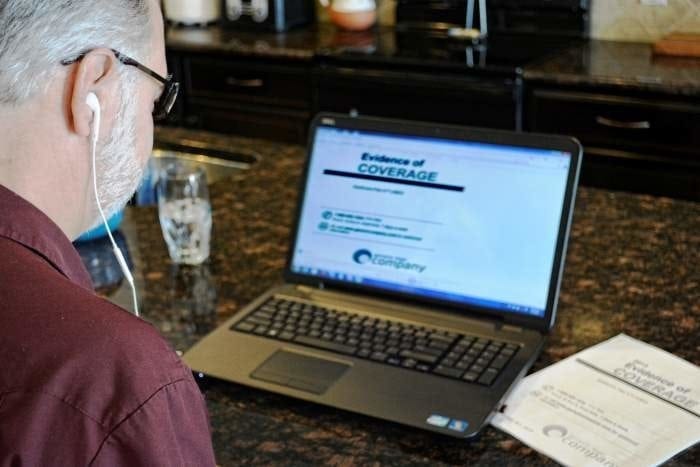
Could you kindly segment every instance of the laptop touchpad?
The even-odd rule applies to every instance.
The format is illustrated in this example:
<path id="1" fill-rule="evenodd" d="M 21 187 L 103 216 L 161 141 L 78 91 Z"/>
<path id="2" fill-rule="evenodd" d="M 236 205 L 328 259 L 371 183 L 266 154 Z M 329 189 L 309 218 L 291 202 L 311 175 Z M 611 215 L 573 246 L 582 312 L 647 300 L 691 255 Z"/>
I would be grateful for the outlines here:
<path id="1" fill-rule="evenodd" d="M 282 350 L 279 350 L 258 367 L 250 376 L 255 379 L 273 383 L 321 395 L 349 369 L 350 365 Z"/>

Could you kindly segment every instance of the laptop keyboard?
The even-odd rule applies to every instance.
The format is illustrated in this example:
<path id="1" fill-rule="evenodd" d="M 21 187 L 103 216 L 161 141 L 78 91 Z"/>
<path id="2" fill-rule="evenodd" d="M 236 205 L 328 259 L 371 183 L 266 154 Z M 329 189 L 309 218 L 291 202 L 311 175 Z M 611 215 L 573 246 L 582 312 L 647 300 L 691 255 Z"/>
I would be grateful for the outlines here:
<path id="1" fill-rule="evenodd" d="M 428 327 L 375 318 L 284 299 L 272 298 L 230 328 L 241 332 L 342 354 L 421 372 L 430 373 L 444 377 L 489 386 L 496 380 L 501 371 L 518 351 L 519 345 L 484 338 L 432 329 Z"/>

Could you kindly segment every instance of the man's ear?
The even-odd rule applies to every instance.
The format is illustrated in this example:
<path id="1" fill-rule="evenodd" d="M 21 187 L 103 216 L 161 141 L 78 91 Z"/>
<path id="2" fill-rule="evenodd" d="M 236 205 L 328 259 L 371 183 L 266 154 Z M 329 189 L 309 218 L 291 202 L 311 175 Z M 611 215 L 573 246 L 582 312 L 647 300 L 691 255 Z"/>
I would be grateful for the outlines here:
<path id="1" fill-rule="evenodd" d="M 86 102 L 88 94 L 93 93 L 98 97 L 102 111 L 102 118 L 100 134 L 108 134 L 112 126 L 121 98 L 120 94 L 118 62 L 114 54 L 110 49 L 100 48 L 89 51 L 80 61 L 74 65 L 75 69 L 70 91 L 70 118 L 74 132 L 81 136 L 88 137 L 91 133 L 91 125 L 94 114 Z"/>

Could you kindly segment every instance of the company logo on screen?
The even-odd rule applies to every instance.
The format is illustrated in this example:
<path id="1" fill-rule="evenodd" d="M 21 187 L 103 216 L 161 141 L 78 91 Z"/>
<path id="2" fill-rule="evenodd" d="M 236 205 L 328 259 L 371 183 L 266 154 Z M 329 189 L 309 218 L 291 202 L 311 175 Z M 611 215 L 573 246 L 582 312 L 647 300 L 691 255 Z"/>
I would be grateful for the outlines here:
<path id="1" fill-rule="evenodd" d="M 372 260 L 372 254 L 369 250 L 363 249 L 356 251 L 353 256 L 353 259 L 356 263 L 361 264 L 366 264 Z"/>
<path id="2" fill-rule="evenodd" d="M 425 272 L 426 266 L 421 264 L 411 262 L 406 258 L 389 255 L 372 253 L 370 250 L 364 249 L 359 249 L 353 255 L 353 259 L 357 264 L 364 265 L 372 265 L 406 271 L 421 273 Z"/>

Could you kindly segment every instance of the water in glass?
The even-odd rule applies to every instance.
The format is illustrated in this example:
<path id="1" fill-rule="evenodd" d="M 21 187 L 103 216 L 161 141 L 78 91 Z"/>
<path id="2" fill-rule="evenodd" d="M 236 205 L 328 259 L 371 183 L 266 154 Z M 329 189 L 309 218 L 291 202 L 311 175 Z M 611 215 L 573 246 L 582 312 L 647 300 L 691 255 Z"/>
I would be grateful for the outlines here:
<path id="1" fill-rule="evenodd" d="M 159 188 L 158 192 L 159 218 L 164 238 L 171 258 L 175 263 L 193 265 L 202 264 L 209 256 L 212 218 L 205 174 L 201 169 L 193 169 L 185 165 L 172 165 L 165 168 L 161 174 L 158 183 Z"/>

